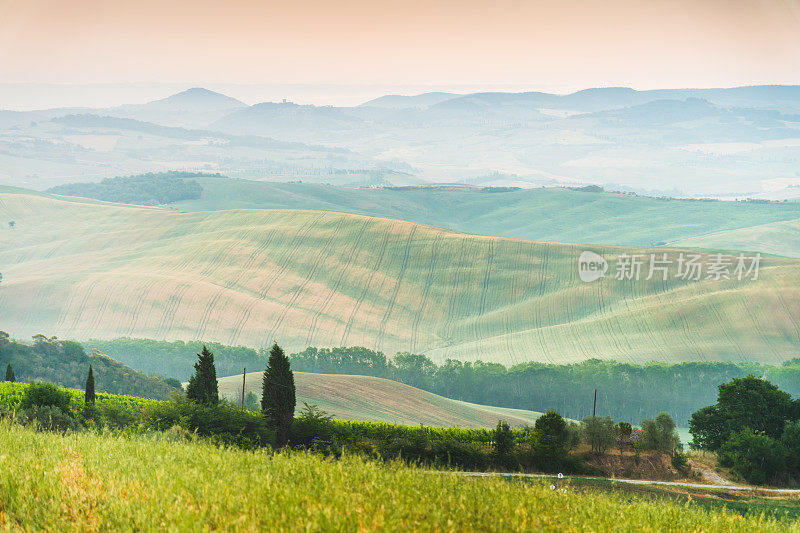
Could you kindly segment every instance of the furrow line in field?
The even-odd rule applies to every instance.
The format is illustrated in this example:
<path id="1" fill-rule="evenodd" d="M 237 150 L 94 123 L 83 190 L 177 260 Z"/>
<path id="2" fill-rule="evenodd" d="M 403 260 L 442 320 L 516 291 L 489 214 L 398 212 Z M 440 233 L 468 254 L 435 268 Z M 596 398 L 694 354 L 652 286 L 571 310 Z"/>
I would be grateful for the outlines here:
<path id="1" fill-rule="evenodd" d="M 358 252 L 360 243 L 370 222 L 370 219 L 365 219 L 363 224 L 346 256 L 346 260 L 343 266 L 339 269 L 339 273 L 334 284 L 330 289 L 325 299 L 312 318 L 308 333 L 306 339 L 306 345 L 309 346 L 317 327 L 317 323 L 321 315 L 326 312 L 328 307 L 334 296 L 337 292 L 346 273 L 348 273 L 354 257 Z"/>
<path id="2" fill-rule="evenodd" d="M 758 334 L 758 337 L 765 340 L 768 338 L 765 334 L 759 322 L 753 313 L 751 308 L 747 305 L 747 301 L 742 293 L 738 293 L 737 296 L 744 314 L 749 318 L 754 328 Z M 781 357 L 773 342 L 766 343 L 774 355 L 776 360 L 780 360 Z"/>
<path id="3" fill-rule="evenodd" d="M 217 286 L 217 289 L 213 296 L 205 308 L 199 324 L 196 330 L 195 338 L 198 340 L 203 340 L 208 326 L 208 322 L 212 314 L 216 308 L 217 304 L 223 293 L 227 291 L 226 287 Z"/>
<path id="4" fill-rule="evenodd" d="M 70 300 L 70 304 L 69 308 L 73 308 L 73 321 L 68 331 L 75 331 L 80 321 L 82 310 L 85 309 L 96 287 L 100 281 L 99 275 L 91 283 L 89 287 L 84 294 L 80 304 L 76 307 L 71 306 L 75 298 Z M 69 312 L 67 311 L 64 316 Z"/>
<path id="5" fill-rule="evenodd" d="M 108 289 L 104 291 L 102 298 L 101 303 L 92 319 L 89 331 L 94 332 L 98 330 L 103 322 L 103 318 L 107 310 L 113 299 L 112 295 L 116 296 L 119 292 L 117 291 L 122 281 L 118 280 L 111 285 Z"/>
<path id="6" fill-rule="evenodd" d="M 141 315 L 141 310 L 145 300 L 150 291 L 160 280 L 158 279 L 153 279 L 148 282 L 144 283 L 137 299 L 134 311 L 131 315 L 131 321 L 126 330 L 125 336 L 133 336 L 137 324 Z"/>
<path id="7" fill-rule="evenodd" d="M 504 328 L 506 335 L 504 336 L 505 340 L 507 356 L 514 365 L 517 361 L 517 353 L 516 344 L 511 341 L 512 325 L 512 313 L 520 299 L 517 297 L 517 293 L 519 284 L 518 280 L 521 275 L 519 266 L 522 253 L 522 243 L 517 242 L 513 255 L 513 265 L 511 275 L 508 303 L 505 310 L 504 317 L 505 326 Z"/>
<path id="8" fill-rule="evenodd" d="M 311 269 L 300 286 L 294 292 L 288 304 L 284 306 L 268 338 L 276 339 L 285 318 L 294 307 L 310 282 L 313 278 L 324 259 L 330 255 L 328 251 L 334 239 L 330 238 L 325 243 L 316 256 L 312 265 Z M 338 235 L 345 221 L 345 217 L 341 217 L 336 227 L 333 232 L 333 235 Z"/>
<path id="9" fill-rule="evenodd" d="M 66 306 L 62 307 L 62 311 L 59 316 L 55 329 L 60 331 L 63 324 L 71 309 L 73 308 L 75 299 L 74 290 Z M 80 306 L 76 309 L 83 309 L 95 287 L 99 281 L 99 277 L 96 277 L 89 286 L 87 290 L 84 291 Z M 79 313 L 78 315 L 77 311 L 73 317 L 73 321 L 70 330 L 74 330 L 77 326 Z"/>
<path id="10" fill-rule="evenodd" d="M 319 214 L 313 219 L 306 219 L 292 240 L 292 245 L 286 248 L 286 251 L 282 254 L 278 263 L 278 267 L 267 281 L 258 291 L 258 297 L 253 298 L 241 313 L 236 322 L 229 339 L 229 344 L 234 345 L 238 340 L 244 327 L 249 320 L 252 312 L 259 302 L 265 299 L 275 282 L 285 273 L 287 268 L 295 253 L 299 250 L 301 243 L 310 231 L 315 227 L 317 222 L 322 218 L 323 214 Z M 275 249 L 279 248 L 280 240 L 275 243 Z M 266 250 L 269 241 L 265 241 L 264 246 Z M 265 342 L 272 342 L 268 340 Z"/>
<path id="11" fill-rule="evenodd" d="M 777 295 L 780 302 L 782 310 L 786 313 L 790 321 L 794 325 L 797 335 L 797 340 L 800 344 L 800 324 L 797 320 L 794 314 L 790 311 L 789 307 L 784 298 L 782 291 L 777 291 Z"/>
<path id="12" fill-rule="evenodd" d="M 187 283 L 182 283 L 173 294 L 169 298 L 167 307 L 163 315 L 156 333 L 156 339 L 165 338 L 170 331 L 174 322 L 175 316 L 179 308 L 183 298 L 191 285 Z"/>
<path id="13" fill-rule="evenodd" d="M 740 361 L 746 362 L 747 358 L 745 354 L 742 351 L 738 343 L 734 342 L 729 332 L 726 328 L 726 324 L 719 312 L 716 305 L 709 305 L 709 307 L 719 323 L 720 329 L 723 333 L 729 344 L 733 346 L 738 353 L 740 357 Z"/>
<path id="14" fill-rule="evenodd" d="M 376 273 L 382 264 L 387 247 L 390 235 L 397 222 L 392 222 L 385 232 L 379 252 L 375 263 L 373 267 L 358 299 L 350 314 L 340 342 L 340 346 L 345 346 L 356 317 L 361 306 L 368 292 Z"/>
<path id="15" fill-rule="evenodd" d="M 534 321 L 539 338 L 542 350 L 542 354 L 549 363 L 555 363 L 549 352 L 544 332 L 544 323 L 542 315 L 542 300 L 545 294 L 545 289 L 547 278 L 547 270 L 549 267 L 550 246 L 547 242 L 542 244 L 541 265 L 541 270 L 539 284 L 539 297 L 534 306 Z"/>
<path id="16" fill-rule="evenodd" d="M 385 334 L 385 330 L 390 316 L 394 308 L 397 297 L 407 266 L 410 253 L 410 250 L 417 227 L 418 226 L 414 225 L 408 235 L 404 250 L 400 269 L 396 283 L 394 287 L 393 292 L 379 326 L 379 330 L 375 345 L 375 350 L 382 351 L 383 338 Z"/>
<path id="17" fill-rule="evenodd" d="M 423 311 L 426 305 L 435 274 L 436 263 L 438 250 L 437 247 L 441 239 L 441 233 L 437 233 L 432 242 L 431 249 L 431 255 L 420 305 L 417 310 L 412 326 L 411 344 L 413 353 L 418 350 L 418 330 L 421 319 L 423 315 Z"/>
<path id="18" fill-rule="evenodd" d="M 443 337 L 448 343 L 452 342 L 453 332 L 453 325 L 455 318 L 455 311 L 459 286 L 465 257 L 466 243 L 463 241 L 459 241 L 458 258 L 454 265 L 453 274 L 453 282 L 450 288 L 450 293 L 448 307 L 448 316 L 442 328 L 443 333 Z"/>

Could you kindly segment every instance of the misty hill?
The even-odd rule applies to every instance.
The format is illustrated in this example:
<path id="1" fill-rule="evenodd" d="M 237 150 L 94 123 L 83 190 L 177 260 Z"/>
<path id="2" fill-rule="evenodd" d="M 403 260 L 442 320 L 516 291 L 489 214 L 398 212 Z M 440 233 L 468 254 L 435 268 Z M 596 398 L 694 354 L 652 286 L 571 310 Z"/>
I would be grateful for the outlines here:
<path id="1" fill-rule="evenodd" d="M 156 110 L 179 111 L 190 111 L 197 112 L 223 110 L 230 110 L 235 108 L 246 107 L 245 103 L 220 93 L 201 88 L 192 88 L 187 90 L 162 99 L 153 101 L 137 107 L 143 110 L 149 109 Z"/>
<path id="2" fill-rule="evenodd" d="M 425 108 L 459 96 L 453 93 L 435 92 L 431 92 L 413 96 L 397 95 L 388 95 L 377 98 L 361 104 L 361 107 L 377 107 L 395 109 L 420 108 Z"/>
<path id="3" fill-rule="evenodd" d="M 603 246 L 588 247 L 609 260 L 609 275 L 588 284 L 579 279 L 576 265 L 585 246 L 468 235 L 409 222 L 324 211 L 294 210 L 240 210 L 186 213 L 10 192 L 0 194 L 0 219 L 17 221 L 14 229 L 1 229 L 0 255 L 3 277 L 0 300 L 6 326 L 22 336 L 44 330 L 75 339 L 133 337 L 211 341 L 262 348 L 277 340 L 290 352 L 317 347 L 358 345 L 388 353 L 403 351 L 428 354 L 436 362 L 451 358 L 512 364 L 527 361 L 568 363 L 597 358 L 634 362 L 704 360 L 757 361 L 774 364 L 797 356 L 797 317 L 800 311 L 800 263 L 796 260 L 764 256 L 757 280 L 719 279 L 685 280 L 677 277 L 677 250 Z M 672 253 L 673 263 L 666 278 L 615 279 L 615 264 L 634 253 L 649 260 L 650 254 Z M 701 252 L 699 261 L 708 266 L 715 256 Z"/>
<path id="4" fill-rule="evenodd" d="M 217 92 L 212 91 L 202 88 L 192 88 L 165 98 L 139 105 L 127 105 L 101 110 L 103 115 L 134 119 L 147 122 L 156 122 L 160 124 L 193 128 L 204 128 L 221 117 L 239 108 L 248 107 L 245 103 Z"/>
<path id="5" fill-rule="evenodd" d="M 564 95 L 536 92 L 514 93 L 436 94 L 384 97 L 353 108 L 264 102 L 250 107 L 220 94 L 198 88 L 145 105 L 90 111 L 48 110 L 30 116 L 3 114 L 0 118 L 0 183 L 41 188 L 81 176 L 88 180 L 126 174 L 168 170 L 221 171 L 236 177 L 345 184 L 386 184 L 363 176 L 379 168 L 407 173 L 406 183 L 464 182 L 489 186 L 531 186 L 590 183 L 653 195 L 796 198 L 788 188 L 798 184 L 797 153 L 800 141 L 800 86 L 767 86 L 724 89 L 694 89 L 639 91 L 628 88 L 595 88 Z M 62 119 L 66 114 L 104 116 L 139 122 L 110 124 Z M 257 150 L 250 150 L 253 136 L 297 145 L 293 148 L 258 141 Z M 346 173 L 360 173 L 362 177 L 340 179 Z M 153 126 L 191 131 L 157 130 Z M 334 153 L 320 154 L 320 145 Z"/>

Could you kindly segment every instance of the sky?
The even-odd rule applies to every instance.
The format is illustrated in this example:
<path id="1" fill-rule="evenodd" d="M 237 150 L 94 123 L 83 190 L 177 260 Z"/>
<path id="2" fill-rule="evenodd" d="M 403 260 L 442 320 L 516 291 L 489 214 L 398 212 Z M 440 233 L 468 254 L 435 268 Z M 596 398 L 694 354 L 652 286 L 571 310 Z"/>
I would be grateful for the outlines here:
<path id="1" fill-rule="evenodd" d="M 0 0 L 0 84 L 116 84 L 123 83 L 160 84 L 164 91 L 175 86 L 239 86 L 243 95 L 250 86 L 250 100 L 309 92 L 305 99 L 323 99 L 328 91 L 331 103 L 387 92 L 422 92 L 427 88 L 468 93 L 471 88 L 565 92 L 596 86 L 630 86 L 635 88 L 718 87 L 759 84 L 800 84 L 800 0 L 424 0 L 300 0 L 278 2 L 259 0 Z M 6 107 L 26 89 L 0 91 Z M 80 89 L 65 99 L 80 100 Z M 286 94 L 266 88 L 282 86 Z"/>

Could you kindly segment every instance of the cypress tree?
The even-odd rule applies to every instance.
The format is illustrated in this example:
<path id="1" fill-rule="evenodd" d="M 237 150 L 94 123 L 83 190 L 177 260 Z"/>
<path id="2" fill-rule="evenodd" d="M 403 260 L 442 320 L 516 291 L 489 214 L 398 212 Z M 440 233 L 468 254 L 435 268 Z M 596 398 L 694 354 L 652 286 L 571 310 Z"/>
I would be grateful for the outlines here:
<path id="1" fill-rule="evenodd" d="M 187 398 L 205 405 L 216 405 L 219 401 L 219 396 L 217 379 L 213 353 L 204 345 L 200 354 L 197 354 L 198 358 L 198 362 L 194 365 L 195 369 L 195 373 L 190 379 L 187 388 Z"/>
<path id="2" fill-rule="evenodd" d="M 262 413 L 266 416 L 268 423 L 276 432 L 276 445 L 281 446 L 285 445 L 288 439 L 288 431 L 294 419 L 294 412 L 296 404 L 296 392 L 294 380 L 289 360 L 284 351 L 275 343 L 271 348 L 267 367 L 264 373 L 261 405 Z"/>
<path id="3" fill-rule="evenodd" d="M 11 363 L 8 363 L 6 371 L 5 380 L 7 382 L 16 382 L 15 377 Z"/>
<path id="4" fill-rule="evenodd" d="M 95 379 L 94 379 L 92 366 L 90 365 L 85 387 L 85 405 L 93 405 L 95 402 Z"/>

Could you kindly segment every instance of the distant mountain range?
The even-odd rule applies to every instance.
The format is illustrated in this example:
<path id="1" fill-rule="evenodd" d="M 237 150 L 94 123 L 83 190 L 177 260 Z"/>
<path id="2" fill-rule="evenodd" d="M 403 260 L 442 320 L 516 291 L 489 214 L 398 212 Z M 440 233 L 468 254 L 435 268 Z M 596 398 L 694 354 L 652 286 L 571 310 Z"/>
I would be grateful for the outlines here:
<path id="1" fill-rule="evenodd" d="M 44 189 L 58 183 L 147 171 L 182 170 L 212 170 L 250 179 L 301 180 L 350 185 L 388 184 L 370 174 L 385 169 L 409 174 L 408 182 L 458 182 L 482 185 L 531 187 L 544 185 L 594 183 L 637 192 L 667 191 L 692 196 L 798 198 L 800 190 L 786 188 L 800 184 L 797 163 L 800 152 L 800 86 L 755 86 L 723 89 L 679 89 L 639 91 L 622 87 L 595 88 L 564 95 L 539 92 L 458 94 L 435 92 L 412 96 L 387 95 L 350 108 L 267 102 L 251 105 L 204 88 L 194 88 L 144 104 L 95 109 L 54 109 L 25 112 L 0 111 L 0 183 Z M 317 150 L 302 147 L 322 147 L 341 155 L 321 161 Z M 261 152 L 238 149 L 244 136 L 251 139 Z M 78 122 L 63 116 L 106 117 Z M 112 122 L 109 117 L 137 122 Z M 362 178 L 341 178 L 356 173 Z"/>

